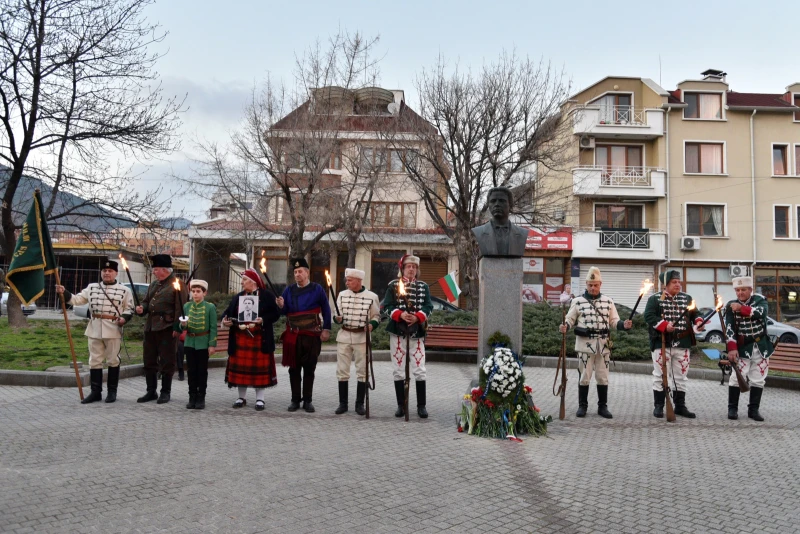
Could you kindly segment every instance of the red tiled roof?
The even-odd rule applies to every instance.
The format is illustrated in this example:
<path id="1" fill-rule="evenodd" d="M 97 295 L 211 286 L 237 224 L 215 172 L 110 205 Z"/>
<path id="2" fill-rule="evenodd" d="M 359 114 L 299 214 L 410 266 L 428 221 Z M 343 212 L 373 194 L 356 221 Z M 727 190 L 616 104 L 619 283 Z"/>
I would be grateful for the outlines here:
<path id="1" fill-rule="evenodd" d="M 678 104 L 682 103 L 680 94 L 680 90 L 675 90 L 673 91 L 669 91 L 668 99 L 668 103 L 671 104 Z"/>
<path id="2" fill-rule="evenodd" d="M 309 115 L 310 100 L 306 102 L 275 123 L 270 130 L 292 130 L 296 129 L 305 130 L 314 129 L 359 132 L 365 132 L 390 131 L 406 133 L 423 133 L 430 134 L 436 132 L 435 128 L 427 121 L 406 105 L 404 101 L 400 104 L 398 115 L 348 115 L 330 120 L 330 115 Z"/>
<path id="3" fill-rule="evenodd" d="M 790 109 L 796 107 L 784 100 L 782 94 L 748 93 L 741 93 L 733 91 L 728 91 L 727 96 L 727 102 L 728 106 L 757 107 L 762 107 L 785 108 Z"/>
<path id="4" fill-rule="evenodd" d="M 287 225 L 265 225 L 249 224 L 246 229 L 243 221 L 233 221 L 220 219 L 197 224 L 193 227 L 199 230 L 220 230 L 239 231 L 247 229 L 253 231 L 288 232 L 291 228 Z M 384 228 L 365 228 L 363 232 L 368 233 L 397 234 L 426 234 L 430 235 L 439 234 L 445 234 L 444 230 L 440 228 L 407 228 L 388 227 Z M 314 232 L 323 230 L 322 226 L 310 226 L 306 226 L 306 231 Z"/>

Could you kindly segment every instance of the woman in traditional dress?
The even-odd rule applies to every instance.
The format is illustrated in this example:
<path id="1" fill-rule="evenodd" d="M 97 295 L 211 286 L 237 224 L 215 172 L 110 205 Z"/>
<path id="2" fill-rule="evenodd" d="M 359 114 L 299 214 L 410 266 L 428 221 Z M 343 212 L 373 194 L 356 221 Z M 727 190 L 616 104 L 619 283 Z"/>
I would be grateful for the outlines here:
<path id="1" fill-rule="evenodd" d="M 238 387 L 239 398 L 233 404 L 233 408 L 240 408 L 246 405 L 246 387 L 253 387 L 256 392 L 255 410 L 265 410 L 264 393 L 265 388 L 277 385 L 277 376 L 274 355 L 275 345 L 272 325 L 279 319 L 280 312 L 276 304 L 276 296 L 267 290 L 259 274 L 251 267 L 242 274 L 242 283 L 243 291 L 235 295 L 222 317 L 222 326 L 230 329 L 228 352 L 229 356 L 225 376 L 225 380 L 229 388 Z M 249 295 L 258 295 L 258 318 L 250 322 L 238 322 L 240 297 Z"/>

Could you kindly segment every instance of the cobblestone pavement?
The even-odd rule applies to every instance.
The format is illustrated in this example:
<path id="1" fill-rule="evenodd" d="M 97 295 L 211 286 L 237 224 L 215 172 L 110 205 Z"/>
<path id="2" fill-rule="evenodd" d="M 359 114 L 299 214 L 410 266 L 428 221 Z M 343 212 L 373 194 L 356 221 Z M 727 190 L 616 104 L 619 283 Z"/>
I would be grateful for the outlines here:
<path id="1" fill-rule="evenodd" d="M 548 437 L 515 443 L 471 437 L 455 432 L 454 414 L 475 368 L 471 365 L 429 364 L 429 419 L 404 422 L 393 417 L 395 405 L 389 363 L 375 363 L 379 389 L 371 396 L 372 418 L 368 421 L 352 412 L 355 386 L 351 383 L 351 411 L 341 416 L 332 414 L 337 404 L 334 363 L 318 366 L 315 399 L 317 414 L 288 413 L 288 375 L 281 369 L 279 387 L 266 391 L 267 410 L 256 413 L 252 389 L 245 409 L 231 409 L 236 394 L 224 386 L 222 369 L 212 370 L 206 411 L 185 410 L 187 382 L 175 382 L 172 403 L 136 405 L 135 398 L 144 391 L 144 378 L 122 380 L 117 404 L 79 405 L 75 389 L 0 387 L 0 531 L 5 532 L 365 532 L 564 532 L 798 532 L 800 509 L 795 502 L 800 485 L 799 394 L 787 390 L 766 390 L 762 410 L 766 423 L 726 419 L 727 388 L 710 381 L 691 381 L 686 401 L 699 417 L 670 424 L 653 418 L 649 376 L 613 374 L 609 403 L 615 419 L 607 422 L 592 412 L 583 420 L 576 420 L 577 376 L 570 373 L 566 422 L 554 421 Z M 544 413 L 557 414 L 558 399 L 551 395 L 553 369 L 528 369 L 536 400 Z M 745 394 L 739 410 L 746 415 Z M 597 402 L 593 389 L 589 404 Z"/>

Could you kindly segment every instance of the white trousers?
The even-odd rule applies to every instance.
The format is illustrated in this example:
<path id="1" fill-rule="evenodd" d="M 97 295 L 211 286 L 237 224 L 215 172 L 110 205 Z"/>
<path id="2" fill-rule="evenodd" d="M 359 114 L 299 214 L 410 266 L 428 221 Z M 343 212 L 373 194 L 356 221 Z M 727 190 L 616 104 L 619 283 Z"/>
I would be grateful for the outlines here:
<path id="1" fill-rule="evenodd" d="M 399 336 L 389 333 L 389 343 L 392 365 L 393 363 L 393 379 L 396 381 L 405 379 L 406 336 Z M 422 381 L 426 380 L 425 356 L 425 348 L 423 338 L 418 339 L 412 338 L 408 340 L 410 356 L 410 373 L 416 381 Z"/>
<path id="2" fill-rule="evenodd" d="M 107 361 L 109 367 L 116 367 L 120 365 L 119 353 L 122 339 L 118 338 L 101 339 L 95 338 L 88 338 L 89 360 L 90 369 L 103 369 L 103 362 Z"/>
<path id="3" fill-rule="evenodd" d="M 349 381 L 350 375 L 351 363 L 355 360 L 357 381 L 362 382 L 366 381 L 366 343 L 351 344 L 339 342 L 337 345 L 337 366 L 336 373 L 338 381 Z"/>
<path id="4" fill-rule="evenodd" d="M 595 377 L 597 385 L 608 385 L 609 367 L 609 354 L 585 353 L 578 353 L 578 367 L 580 374 L 580 385 L 585 386 L 589 386 L 593 373 Z"/>
<path id="5" fill-rule="evenodd" d="M 751 387 L 763 388 L 768 374 L 769 362 L 768 358 L 763 358 L 758 348 L 754 347 L 751 358 L 738 358 L 737 365 L 742 375 L 748 379 Z M 735 372 L 732 372 L 729 382 L 729 386 L 738 387 L 738 381 Z"/>
<path id="6" fill-rule="evenodd" d="M 688 377 L 687 377 L 690 361 L 690 349 L 686 348 L 666 348 L 664 351 L 667 361 L 667 371 L 670 388 L 683 392 L 687 391 Z M 658 391 L 663 391 L 662 376 L 662 370 L 661 349 L 654 350 L 651 354 L 654 366 L 653 377 L 653 390 Z"/>

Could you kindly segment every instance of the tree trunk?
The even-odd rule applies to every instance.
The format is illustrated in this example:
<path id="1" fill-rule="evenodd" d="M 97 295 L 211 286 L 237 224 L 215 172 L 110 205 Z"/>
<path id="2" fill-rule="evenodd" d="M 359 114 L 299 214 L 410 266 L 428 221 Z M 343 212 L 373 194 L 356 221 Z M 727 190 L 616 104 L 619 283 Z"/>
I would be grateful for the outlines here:
<path id="1" fill-rule="evenodd" d="M 14 291 L 8 288 L 9 295 L 7 305 L 9 326 L 15 328 L 28 327 L 27 319 L 22 311 L 21 302 Z"/>
<path id="2" fill-rule="evenodd" d="M 347 246 L 348 248 L 348 253 L 347 268 L 355 268 L 355 263 L 357 251 L 357 243 L 359 234 L 355 233 L 349 233 L 348 236 Z"/>
<path id="3" fill-rule="evenodd" d="M 460 282 L 463 296 L 465 299 L 465 305 L 467 310 L 473 310 L 478 308 L 479 302 L 478 263 L 479 251 L 474 237 L 470 228 L 461 228 L 457 227 L 453 240 L 459 262 Z"/>

